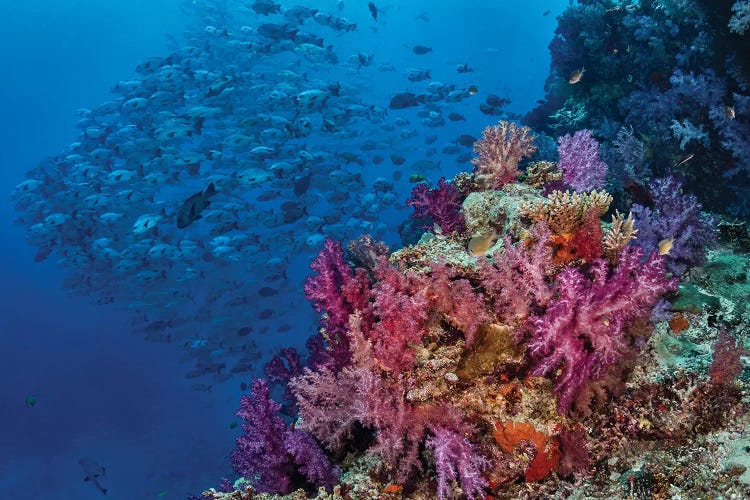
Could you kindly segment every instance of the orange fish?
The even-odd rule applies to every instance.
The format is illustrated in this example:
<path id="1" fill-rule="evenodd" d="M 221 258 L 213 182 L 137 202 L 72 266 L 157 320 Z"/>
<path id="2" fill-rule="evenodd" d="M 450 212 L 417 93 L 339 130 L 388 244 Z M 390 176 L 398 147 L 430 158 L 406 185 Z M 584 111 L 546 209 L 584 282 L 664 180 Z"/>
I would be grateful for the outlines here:
<path id="1" fill-rule="evenodd" d="M 498 238 L 498 234 L 494 231 L 491 233 L 486 235 L 476 236 L 471 238 L 468 244 L 469 253 L 473 256 L 480 256 L 485 255 L 488 251 L 496 242 Z"/>
<path id="2" fill-rule="evenodd" d="M 661 240 L 658 244 L 658 251 L 659 255 L 668 255 L 673 246 L 674 240 L 673 238 L 669 238 L 671 239 L 667 239 Z"/>
<path id="3" fill-rule="evenodd" d="M 579 70 L 577 70 L 572 73 L 570 77 L 569 82 L 571 84 L 575 84 L 581 81 L 582 78 L 585 71 L 583 67 Z"/>

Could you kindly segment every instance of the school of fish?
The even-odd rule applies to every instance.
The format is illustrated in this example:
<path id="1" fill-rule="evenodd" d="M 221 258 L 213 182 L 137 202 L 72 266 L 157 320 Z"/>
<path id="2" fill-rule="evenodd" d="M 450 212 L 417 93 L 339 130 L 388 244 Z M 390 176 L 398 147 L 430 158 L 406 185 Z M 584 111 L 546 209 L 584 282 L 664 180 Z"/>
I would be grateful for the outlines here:
<path id="1" fill-rule="evenodd" d="M 53 259 L 65 269 L 64 289 L 130 310 L 133 332 L 152 342 L 167 342 L 183 348 L 188 365 L 186 377 L 218 382 L 257 369 L 260 360 L 286 342 L 287 331 L 309 336 L 316 317 L 301 295 L 301 280 L 326 236 L 345 241 L 365 232 L 380 240 L 398 242 L 399 226 L 388 226 L 382 220 L 404 220 L 411 181 L 437 180 L 447 163 L 456 169 L 470 159 L 474 137 L 461 134 L 464 114 L 477 108 L 486 115 L 501 115 L 506 100 L 495 95 L 476 97 L 475 72 L 466 61 L 457 65 L 442 60 L 432 48 L 415 42 L 403 46 L 403 59 L 414 61 L 414 67 L 397 68 L 387 51 L 374 52 L 390 8 L 386 5 L 351 5 L 330 1 L 331 11 L 298 5 L 282 5 L 271 0 L 241 1 L 195 0 L 184 3 L 192 21 L 182 42 L 172 37 L 169 55 L 149 58 L 135 68 L 135 75 L 112 86 L 113 99 L 77 112 L 80 136 L 60 153 L 39 163 L 13 193 L 19 223 L 27 229 L 28 241 L 37 249 L 36 260 Z M 425 65 L 450 64 L 455 82 L 434 81 Z M 393 88 L 376 87 L 371 84 L 384 73 L 392 72 Z M 428 13 L 421 13 L 415 23 L 429 22 Z"/>

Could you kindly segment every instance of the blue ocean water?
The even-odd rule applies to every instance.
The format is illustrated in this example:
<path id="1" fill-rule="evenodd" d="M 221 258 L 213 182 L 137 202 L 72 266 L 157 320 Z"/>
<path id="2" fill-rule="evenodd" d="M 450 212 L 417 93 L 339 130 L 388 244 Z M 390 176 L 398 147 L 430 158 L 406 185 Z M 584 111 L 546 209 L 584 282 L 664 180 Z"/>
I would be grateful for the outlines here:
<path id="1" fill-rule="evenodd" d="M 109 498 L 147 499 L 178 498 L 216 484 L 219 477 L 232 475 L 228 457 L 237 431 L 229 428 L 240 392 L 238 383 L 250 375 L 239 375 L 204 392 L 190 389 L 195 381 L 186 379 L 179 345 L 146 342 L 132 331 L 132 311 L 123 303 L 96 305 L 96 295 L 82 296 L 60 289 L 67 273 L 51 258 L 35 264 L 36 249 L 24 242 L 26 229 L 12 224 L 17 215 L 8 197 L 1 197 L 0 206 L 3 245 L 0 318 L 0 374 L 3 389 L 0 401 L 0 497 L 30 499 L 99 499 L 103 494 L 87 481 L 78 459 L 89 458 L 107 469 L 102 483 Z M 0 33 L 0 52 L 4 66 L 0 95 L 3 123 L 0 191 L 10 193 L 36 163 L 78 140 L 76 109 L 95 107 L 113 97 L 109 90 L 119 81 L 138 77 L 133 68 L 148 58 L 170 53 L 167 35 L 181 41 L 186 29 L 202 33 L 188 12 L 203 2 L 125 0 L 61 2 L 31 0 L 22 2 L 3 1 L 0 9 L 5 28 Z M 387 108 L 390 95 L 410 87 L 402 72 L 411 67 L 431 69 L 431 79 L 458 86 L 477 85 L 480 98 L 492 93 L 512 99 L 506 110 L 524 114 L 541 98 L 549 66 L 548 48 L 556 18 L 568 1 L 444 1 L 380 2 L 380 24 L 372 23 L 365 3 L 348 0 L 341 14 L 336 1 L 299 2 L 348 17 L 360 25 L 356 34 L 326 33 L 342 61 L 330 68 L 344 87 L 351 78 L 365 102 Z M 478 112 L 477 100 L 461 110 L 467 119 L 436 130 L 439 146 L 461 133 L 475 135 L 498 119 Z M 257 338 L 265 357 L 275 344 L 297 343 L 315 331 L 313 312 L 298 292 L 295 312 L 283 319 L 293 323 L 297 313 L 303 325 L 294 325 L 296 338 Z M 373 55 L 375 64 L 392 64 L 397 71 L 359 73 L 346 66 L 346 58 L 358 50 Z M 290 256 L 289 281 L 298 291 L 311 259 L 309 253 L 300 257 Z M 385 238 L 396 244 L 395 229 L 409 212 L 389 209 Z M 432 159 L 443 161 L 442 175 L 451 176 L 461 169 L 452 156 L 439 153 Z M 395 202 L 402 205 L 410 187 L 405 174 Z M 418 43 L 432 48 L 432 53 L 417 57 L 410 48 Z M 393 166 L 387 160 L 374 173 L 389 178 Z M 458 74 L 455 66 L 466 63 L 476 70 L 472 73 Z M 198 185 L 177 186 L 189 196 Z M 216 65 L 235 63 L 229 59 Z"/>

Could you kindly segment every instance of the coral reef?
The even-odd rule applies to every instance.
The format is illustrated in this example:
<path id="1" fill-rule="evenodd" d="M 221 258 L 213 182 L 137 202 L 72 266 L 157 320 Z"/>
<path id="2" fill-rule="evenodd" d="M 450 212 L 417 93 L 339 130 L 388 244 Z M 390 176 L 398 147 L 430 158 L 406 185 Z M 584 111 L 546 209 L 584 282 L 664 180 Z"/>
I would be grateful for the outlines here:
<path id="1" fill-rule="evenodd" d="M 241 415 L 247 422 L 232 461 L 251 485 L 238 484 L 234 493 L 205 492 L 204 498 L 240 498 L 250 492 L 290 493 L 289 499 L 317 493 L 317 498 L 536 498 L 570 493 L 572 488 L 606 497 L 664 495 L 670 491 L 696 492 L 697 486 L 675 471 L 692 471 L 694 465 L 679 458 L 681 453 L 692 457 L 691 443 L 709 443 L 708 436 L 744 435 L 740 423 L 747 419 L 742 357 L 746 352 L 733 335 L 709 327 L 698 339 L 695 332 L 714 314 L 709 308 L 684 308 L 690 282 L 680 288 L 667 270 L 669 260 L 656 249 L 639 246 L 639 220 L 615 211 L 610 225 L 602 221 L 613 198 L 604 191 L 586 193 L 554 191 L 544 195 L 544 185 L 527 177 L 535 186 L 506 180 L 499 185 L 456 181 L 458 192 L 469 192 L 459 210 L 467 222 L 462 231 L 426 233 L 417 244 L 393 252 L 365 238 L 352 245 L 354 266 L 346 262 L 341 245 L 327 239 L 304 289 L 323 319 L 308 366 L 301 371 L 289 350 L 269 366 L 269 375 L 287 383 L 296 409 L 294 427 L 285 426 L 264 382 L 254 382 L 252 395 L 243 397 Z M 711 491 L 742 492 L 740 464 L 702 474 Z M 708 347 L 704 361 L 676 366 L 669 354 L 679 349 L 695 349 L 699 342 Z M 485 234 L 496 234 L 497 242 L 482 255 L 476 255 L 471 242 Z M 690 209 L 683 212 L 693 218 L 695 201 L 677 193 L 674 203 Z M 702 460 L 712 463 L 731 451 L 714 443 L 714 454 Z M 261 448 L 265 454 L 261 465 L 249 466 Z M 453 206 L 455 197 L 440 198 Z"/>

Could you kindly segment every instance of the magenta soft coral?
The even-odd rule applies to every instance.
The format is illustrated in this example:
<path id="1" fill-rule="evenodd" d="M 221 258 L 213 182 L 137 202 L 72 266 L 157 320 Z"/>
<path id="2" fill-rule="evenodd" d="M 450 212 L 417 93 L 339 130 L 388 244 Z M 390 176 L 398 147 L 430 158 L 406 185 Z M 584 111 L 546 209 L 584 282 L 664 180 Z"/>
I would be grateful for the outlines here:
<path id="1" fill-rule="evenodd" d="M 307 345 L 311 355 L 310 363 L 311 367 L 324 366 L 338 370 L 349 362 L 349 348 L 345 332 L 348 327 L 350 314 L 357 310 L 369 310 L 369 278 L 367 272 L 361 269 L 354 270 L 345 262 L 343 250 L 340 243 L 326 237 L 323 248 L 310 266 L 318 275 L 307 277 L 303 290 L 317 312 L 326 312 L 323 324 L 326 334 L 325 339 L 319 334 L 309 338 Z"/>
<path id="2" fill-rule="evenodd" d="M 662 294 L 676 288 L 676 280 L 665 278 L 664 259 L 655 253 L 643 262 L 643 251 L 638 247 L 626 247 L 619 256 L 617 267 L 611 273 L 608 263 L 601 259 L 594 262 L 589 272 L 584 274 L 576 268 L 566 267 L 557 277 L 555 292 L 557 296 L 549 305 L 544 316 L 532 319 L 533 333 L 527 347 L 533 361 L 532 376 L 546 376 L 562 367 L 562 371 L 556 380 L 555 390 L 560 395 L 558 408 L 561 413 L 567 412 L 581 389 L 591 380 L 602 376 L 608 367 L 620 360 L 631 346 L 625 332 L 626 326 L 636 318 L 647 316 Z"/>
<path id="3" fill-rule="evenodd" d="M 443 316 L 445 320 L 463 332 L 468 346 L 472 344 L 476 332 L 479 327 L 490 320 L 482 294 L 475 292 L 470 282 L 466 279 L 456 279 L 456 273 L 443 262 L 430 265 L 430 277 L 425 282 L 424 293 L 432 309 Z"/>
<path id="4" fill-rule="evenodd" d="M 447 182 L 443 176 L 438 182 L 438 187 L 434 189 L 429 189 L 426 183 L 419 183 L 412 190 L 411 198 L 405 204 L 414 208 L 412 217 L 417 219 L 426 220 L 438 225 L 443 233 L 448 234 L 454 231 L 461 233 L 465 230 L 465 219 L 461 210 L 464 197 L 453 183 Z M 423 228 L 429 230 L 433 229 L 432 224 L 426 224 Z"/>

